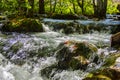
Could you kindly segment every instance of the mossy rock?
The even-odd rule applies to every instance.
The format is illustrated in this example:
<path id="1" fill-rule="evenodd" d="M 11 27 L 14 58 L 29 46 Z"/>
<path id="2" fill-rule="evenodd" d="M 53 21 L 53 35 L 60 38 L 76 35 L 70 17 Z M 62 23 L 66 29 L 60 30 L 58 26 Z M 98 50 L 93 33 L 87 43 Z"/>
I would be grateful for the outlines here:
<path id="1" fill-rule="evenodd" d="M 95 29 L 91 27 L 91 30 L 90 27 L 76 22 L 68 22 L 62 23 L 64 22 L 58 22 L 54 23 L 53 21 L 52 23 L 50 22 L 45 23 L 48 24 L 48 25 L 53 27 L 53 31 L 58 31 L 62 33 L 69 34 L 78 33 L 83 34 L 84 33 L 88 33 L 92 30 Z"/>
<path id="2" fill-rule="evenodd" d="M 80 17 L 76 15 L 72 14 L 53 14 L 49 16 L 54 19 L 68 19 L 66 20 L 74 19 L 72 20 L 76 19 L 80 19 Z"/>
<path id="3" fill-rule="evenodd" d="M 62 22 L 59 22 L 55 23 L 51 23 L 50 26 L 53 26 L 53 30 L 55 31 L 59 31 L 59 32 L 67 34 L 71 34 L 76 32 L 77 24 L 73 22 L 68 22 L 64 23 Z"/>
<path id="4" fill-rule="evenodd" d="M 82 65 L 86 65 L 89 60 L 90 57 L 93 56 L 98 58 L 98 55 L 96 54 L 97 52 L 97 47 L 93 44 L 86 42 L 78 41 L 70 40 L 72 41 L 67 41 L 63 43 L 60 44 L 58 48 L 61 49 L 56 53 L 56 57 L 58 61 L 58 67 L 61 68 L 65 69 L 69 68 L 76 69 L 81 68 L 78 66 Z M 95 57 L 92 62 L 97 62 L 97 59 Z M 85 60 L 85 62 L 82 61 Z M 94 60 L 95 58 L 96 60 Z"/>
<path id="5" fill-rule="evenodd" d="M 57 59 L 62 59 L 63 57 L 67 58 L 65 57 L 74 57 L 80 55 L 85 56 L 83 57 L 88 58 L 92 55 L 90 54 L 97 53 L 98 49 L 97 48 L 94 44 L 83 41 L 67 40 L 69 41 L 66 41 L 62 43 L 58 46 L 59 50 L 62 46 L 62 48 L 57 54 Z"/>
<path id="6" fill-rule="evenodd" d="M 96 70 L 93 72 L 87 75 L 88 76 L 84 79 L 82 80 L 120 80 L 120 71 L 116 70 L 118 69 L 107 68 L 103 68 L 103 69 Z"/>
<path id="7" fill-rule="evenodd" d="M 105 32 L 108 31 L 107 27 L 108 29 L 107 25 L 106 25 L 102 23 L 97 23 L 99 24 L 94 23 L 84 24 L 78 22 L 80 21 L 75 20 L 74 21 L 70 21 L 66 22 L 68 21 L 58 22 L 57 21 L 55 22 L 45 21 L 44 23 L 52 27 L 51 29 L 53 29 L 53 31 L 56 31 L 67 34 L 80 33 L 78 34 L 90 33 L 94 33 L 94 31 L 96 31 L 100 32 L 105 31 Z"/>
<path id="8" fill-rule="evenodd" d="M 9 21 L 10 22 L 6 24 L 2 27 L 2 31 L 11 32 L 43 32 L 44 31 L 42 25 L 38 19 L 24 18 L 20 19 L 13 19 Z"/>

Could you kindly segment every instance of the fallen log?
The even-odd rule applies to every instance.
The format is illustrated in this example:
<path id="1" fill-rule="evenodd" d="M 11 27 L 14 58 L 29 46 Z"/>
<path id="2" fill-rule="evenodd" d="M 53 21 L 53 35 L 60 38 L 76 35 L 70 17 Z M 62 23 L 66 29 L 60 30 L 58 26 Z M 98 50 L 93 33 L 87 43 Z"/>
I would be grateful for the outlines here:
<path id="1" fill-rule="evenodd" d="M 120 48 L 120 32 L 117 33 L 111 36 L 111 47 L 118 48 Z"/>

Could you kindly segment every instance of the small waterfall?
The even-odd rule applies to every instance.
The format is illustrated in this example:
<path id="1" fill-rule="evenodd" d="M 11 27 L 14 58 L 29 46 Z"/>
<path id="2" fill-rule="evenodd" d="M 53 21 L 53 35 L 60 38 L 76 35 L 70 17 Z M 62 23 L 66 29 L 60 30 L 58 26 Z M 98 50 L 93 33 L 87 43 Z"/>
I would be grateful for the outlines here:
<path id="1" fill-rule="evenodd" d="M 43 28 L 45 32 L 51 32 L 51 31 L 48 25 L 45 25 L 43 22 L 42 24 Z"/>

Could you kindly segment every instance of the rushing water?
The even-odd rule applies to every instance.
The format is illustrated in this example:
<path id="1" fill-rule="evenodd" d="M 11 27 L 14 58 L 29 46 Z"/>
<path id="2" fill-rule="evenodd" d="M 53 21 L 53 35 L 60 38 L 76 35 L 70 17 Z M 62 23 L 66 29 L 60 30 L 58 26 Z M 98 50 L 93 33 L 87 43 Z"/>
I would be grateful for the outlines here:
<path id="1" fill-rule="evenodd" d="M 110 39 L 111 35 L 108 33 L 101 33 L 97 32 L 91 33 L 81 34 L 73 34 L 67 35 L 60 33 L 52 31 L 45 25 L 43 23 L 44 28 L 46 31 L 47 32 L 37 33 L 13 33 L 0 33 L 0 73 L 0 80 L 82 80 L 83 77 L 89 72 L 85 71 L 77 70 L 73 71 L 69 70 L 64 70 L 60 72 L 56 72 L 56 74 L 50 78 L 49 79 L 43 76 L 41 76 L 41 70 L 44 69 L 44 68 L 56 63 L 56 58 L 54 57 L 54 53 L 57 51 L 56 48 L 60 43 L 64 41 L 69 40 L 85 41 L 93 43 L 98 45 L 99 49 L 98 55 L 101 52 L 105 52 L 107 56 L 109 51 L 108 48 L 110 45 Z M 96 69 L 98 67 L 100 67 L 100 65 L 96 65 Z"/>

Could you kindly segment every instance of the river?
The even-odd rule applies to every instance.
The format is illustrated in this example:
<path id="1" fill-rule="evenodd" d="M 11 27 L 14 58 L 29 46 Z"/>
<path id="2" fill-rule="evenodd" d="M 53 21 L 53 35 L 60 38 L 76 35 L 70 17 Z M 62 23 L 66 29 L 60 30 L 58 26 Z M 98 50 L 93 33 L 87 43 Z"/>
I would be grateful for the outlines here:
<path id="1" fill-rule="evenodd" d="M 66 34 L 58 32 L 55 31 L 47 25 L 43 24 L 44 28 L 46 32 L 30 33 L 18 33 L 14 32 L 10 33 L 4 33 L 0 32 L 0 80 L 82 80 L 88 73 L 87 71 L 77 70 L 74 71 L 70 70 L 64 70 L 60 72 L 55 72 L 57 73 L 53 76 L 49 78 L 46 77 L 41 75 L 41 70 L 44 69 L 44 68 L 56 63 L 56 57 L 53 55 L 55 54 L 57 50 L 56 47 L 62 42 L 69 40 L 86 41 L 97 45 L 99 48 L 98 54 L 101 52 L 105 52 L 107 56 L 111 50 L 109 49 L 110 45 L 110 39 L 111 35 L 108 30 L 108 32 L 100 32 L 94 31 L 93 33 L 77 34 L 78 33 L 70 34 Z M 120 21 L 107 20 L 99 21 L 96 22 L 91 20 L 87 20 L 89 21 L 76 21 L 78 22 L 86 25 L 89 23 L 103 23 L 109 25 L 116 25 L 120 24 Z M 59 22 L 67 22 L 64 20 L 57 20 L 45 19 L 42 21 Z M 97 68 L 101 67 L 99 66 L 101 65 L 97 65 L 92 69 Z"/>

